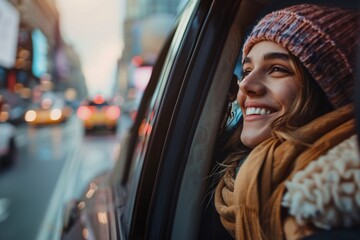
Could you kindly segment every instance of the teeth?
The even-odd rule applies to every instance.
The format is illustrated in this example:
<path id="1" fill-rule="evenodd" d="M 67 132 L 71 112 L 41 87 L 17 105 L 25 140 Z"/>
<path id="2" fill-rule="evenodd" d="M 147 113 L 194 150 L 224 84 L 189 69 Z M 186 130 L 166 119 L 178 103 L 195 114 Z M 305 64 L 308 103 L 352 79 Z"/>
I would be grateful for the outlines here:
<path id="1" fill-rule="evenodd" d="M 247 108 L 246 111 L 246 115 L 255 115 L 253 114 L 260 115 L 266 115 L 271 113 L 271 111 L 269 110 L 264 109 L 266 108 L 261 108 L 249 107 L 251 108 Z"/>

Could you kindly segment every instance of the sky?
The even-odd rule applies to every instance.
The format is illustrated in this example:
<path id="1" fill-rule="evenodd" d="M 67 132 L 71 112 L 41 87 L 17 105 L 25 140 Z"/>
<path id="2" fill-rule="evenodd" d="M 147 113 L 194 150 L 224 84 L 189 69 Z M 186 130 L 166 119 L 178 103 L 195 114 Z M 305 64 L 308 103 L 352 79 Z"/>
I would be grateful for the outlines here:
<path id="1" fill-rule="evenodd" d="M 121 56 L 123 46 L 121 9 L 125 9 L 121 6 L 121 0 L 56 0 L 60 16 L 61 31 L 64 39 L 68 44 L 73 46 L 75 50 L 80 56 L 83 71 L 90 96 L 100 93 L 105 95 L 110 96 L 114 87 L 116 65 L 117 61 Z"/>

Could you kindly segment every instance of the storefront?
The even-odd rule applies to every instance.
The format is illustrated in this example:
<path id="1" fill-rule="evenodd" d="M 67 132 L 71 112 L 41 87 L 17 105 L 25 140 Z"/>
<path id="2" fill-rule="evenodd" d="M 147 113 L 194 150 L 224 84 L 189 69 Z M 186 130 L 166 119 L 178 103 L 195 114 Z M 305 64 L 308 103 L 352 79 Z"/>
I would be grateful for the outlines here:
<path id="1" fill-rule="evenodd" d="M 9 79 L 9 72 L 8 70 L 14 67 L 16 60 L 18 37 L 19 33 L 20 15 L 16 8 L 7 1 L 0 1 L 0 30 L 1 34 L 0 43 L 0 88 L 6 88 L 8 84 L 7 83 Z"/>

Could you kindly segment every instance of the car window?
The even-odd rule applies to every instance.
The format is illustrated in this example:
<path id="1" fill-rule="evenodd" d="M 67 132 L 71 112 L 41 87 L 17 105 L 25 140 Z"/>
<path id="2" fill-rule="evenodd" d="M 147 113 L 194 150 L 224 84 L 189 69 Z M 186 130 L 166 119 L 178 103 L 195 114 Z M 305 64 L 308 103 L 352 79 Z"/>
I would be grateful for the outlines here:
<path id="1" fill-rule="evenodd" d="M 137 195 L 136 189 L 139 183 L 141 173 L 143 168 L 144 160 L 147 149 L 151 136 L 153 127 L 156 123 L 157 116 L 160 110 L 162 100 L 167 84 L 168 77 L 172 69 L 183 35 L 186 30 L 188 21 L 186 18 L 191 18 L 190 12 L 192 11 L 186 10 L 189 12 L 184 18 L 179 20 L 179 26 L 176 33 L 171 34 L 161 53 L 155 66 L 148 86 L 145 90 L 134 124 L 130 131 L 131 136 L 127 139 L 128 145 L 134 144 L 127 149 L 133 149 L 126 153 L 126 157 L 127 162 L 122 168 L 122 175 L 117 178 L 117 188 L 123 189 L 125 188 L 132 189 L 126 199 L 124 210 L 126 211 L 119 214 L 121 218 L 121 229 L 123 226 L 125 232 L 129 231 L 130 225 L 134 211 L 134 206 Z M 193 8 L 195 5 L 196 1 L 192 1 Z"/>
<path id="2" fill-rule="evenodd" d="M 227 136 L 221 126 L 227 123 L 222 123 L 227 115 L 227 105 L 232 103 L 227 101 L 228 89 L 233 86 L 232 82 L 236 84 L 237 79 L 240 74 L 239 70 L 241 67 L 238 54 L 239 53 L 243 35 L 245 31 L 244 21 L 249 22 L 249 16 L 256 16 L 256 13 L 262 8 L 262 4 L 248 2 L 243 4 L 248 9 L 242 12 L 237 12 L 235 18 L 229 17 L 228 21 L 232 21 L 228 36 L 226 38 L 218 64 L 214 70 L 215 71 L 209 91 L 207 92 L 207 96 L 191 146 L 189 157 L 185 168 L 178 199 L 173 227 L 172 239 L 230 239 L 228 234 L 221 229 L 220 223 L 216 213 L 212 211 L 212 187 L 210 179 L 211 171 L 214 165 L 215 152 L 223 147 L 217 145 L 221 133 Z M 233 6 L 226 6 L 234 10 L 231 14 L 235 14 L 237 5 Z M 233 122 L 239 121 L 241 111 Z M 228 16 L 231 12 L 228 8 Z"/>
<path id="3" fill-rule="evenodd" d="M 204 184 L 202 190 L 199 185 L 199 192 L 203 191 L 204 195 L 199 195 L 197 200 L 189 203 L 189 199 L 194 199 L 194 187 L 194 179 L 191 179 L 192 175 L 191 171 L 194 171 L 194 167 L 188 164 L 187 167 L 189 172 L 185 172 L 186 176 L 183 181 L 184 186 L 179 196 L 179 200 L 176 217 L 177 222 L 174 224 L 176 232 L 173 232 L 173 239 L 232 239 L 228 233 L 223 231 L 224 230 L 219 221 L 218 213 L 211 210 L 214 199 L 212 198 L 213 194 L 214 186 L 212 181 L 216 180 L 217 176 L 211 174 L 214 172 L 204 173 L 204 179 L 208 178 L 210 180 L 204 180 Z M 290 5 L 294 4 L 293 2 L 283 1 L 277 1 L 277 3 L 270 6 L 271 7 L 261 6 L 258 7 L 258 12 L 251 17 L 245 13 L 247 8 L 245 3 L 241 5 L 236 19 L 234 25 L 241 29 L 240 33 L 246 33 L 247 29 L 243 28 L 256 18 L 255 16 L 262 16 L 270 11 L 286 5 Z M 350 8 L 354 8 L 354 1 L 344 1 L 340 3 L 335 1 L 323 1 L 309 1 L 312 2 L 319 2 L 323 4 L 337 4 L 341 7 Z M 228 138 L 229 134 L 225 133 L 226 136 L 219 135 L 216 141 L 219 145 L 215 146 L 216 152 L 212 154 L 214 156 L 222 151 L 223 144 L 226 140 L 221 138 L 224 137 Z M 194 220 L 194 212 L 197 208 L 201 208 L 201 203 L 204 210 L 203 214 L 198 218 L 201 218 L 200 223 Z M 241 63 L 238 61 L 234 71 L 235 76 L 241 77 L 239 69 L 241 69 Z M 199 159 L 201 159 L 197 153 L 192 160 L 191 155 L 188 161 L 194 161 L 191 163 L 199 165 Z M 209 106 L 206 118 L 204 115 L 204 121 L 203 126 L 209 127 L 208 114 L 211 111 Z M 232 116 L 237 122 L 241 113 L 238 113 L 236 103 L 233 110 L 236 116 Z M 184 227 L 188 225 L 195 227 L 188 231 L 192 234 L 191 236 L 187 235 Z M 193 209 L 189 211 L 189 215 L 186 217 L 186 206 L 191 206 Z M 228 36 L 234 40 L 229 40 L 229 45 L 236 41 L 236 36 Z M 193 151 L 195 152 L 199 144 L 193 145 Z M 184 224 L 190 221 L 194 222 L 194 224 Z M 248 7 L 254 7 L 248 2 Z M 198 133 L 201 137 L 201 128 Z M 245 34 L 240 36 L 245 38 Z M 229 117 L 228 120 L 234 120 Z M 203 166 L 208 167 L 205 163 Z M 237 52 L 241 54 L 241 50 Z M 358 134 L 360 129 L 358 126 Z M 211 149 L 215 149 L 212 145 Z M 303 1 L 295 1 L 298 2 L 305 2 Z M 219 234 L 226 234 L 224 235 L 217 235 Z M 239 60 L 241 57 L 239 54 Z M 232 124 L 228 122 L 230 126 Z M 182 226 L 179 228 L 176 226 Z"/>
<path id="4" fill-rule="evenodd" d="M 181 162 L 182 159 L 190 154 L 189 162 L 194 162 L 193 167 L 197 165 L 200 160 L 204 165 L 204 169 L 200 169 L 201 175 L 195 176 L 198 180 L 203 178 L 198 176 L 205 176 L 210 166 L 208 161 L 212 151 L 209 151 L 199 159 L 199 155 L 192 155 L 192 150 L 187 149 L 186 152 L 179 153 L 177 159 L 175 157 L 182 140 L 184 145 L 190 144 L 193 134 L 200 134 L 204 132 L 196 133 L 195 129 L 186 132 L 190 135 L 188 139 L 186 134 L 180 137 L 184 139 L 176 139 L 177 131 L 184 132 L 183 124 L 193 125 L 198 121 L 199 117 L 206 119 L 202 124 L 208 124 L 211 120 L 211 128 L 205 132 L 212 135 L 204 143 L 201 138 L 194 142 L 194 147 L 193 151 L 198 152 L 204 148 L 211 149 L 215 141 L 217 130 L 221 116 L 218 112 L 223 112 L 226 95 L 226 90 L 229 86 L 232 78 L 238 51 L 231 47 L 223 57 L 222 64 L 218 65 L 219 55 L 222 49 L 213 46 L 222 46 L 226 38 L 226 34 L 220 38 L 217 38 L 215 33 L 226 26 L 229 30 L 229 19 L 233 18 L 234 11 L 229 18 L 224 17 L 224 12 L 234 7 L 230 4 L 220 12 L 220 8 L 215 8 L 209 3 L 202 3 L 204 4 L 195 17 L 185 13 L 184 18 L 187 18 L 185 23 L 192 19 L 192 26 L 187 30 L 187 23 L 183 26 L 179 25 L 177 33 L 174 38 L 168 54 L 169 59 L 174 57 L 185 32 L 189 31 L 189 38 L 193 38 L 197 42 L 193 46 L 184 44 L 191 53 L 191 64 L 187 58 L 179 58 L 177 62 L 167 61 L 162 70 L 162 77 L 156 86 L 152 95 L 146 104 L 146 114 L 137 118 L 138 126 L 134 131 L 138 131 L 134 148 L 134 154 L 130 162 L 133 167 L 125 168 L 129 170 L 128 194 L 125 206 L 126 211 L 122 221 L 125 225 L 125 231 L 128 232 L 129 228 L 133 228 L 133 233 L 142 236 L 144 227 L 150 227 L 146 221 L 150 221 L 153 229 L 148 233 L 155 238 L 160 234 L 166 234 L 162 229 L 173 222 L 164 222 L 168 215 L 172 213 L 171 209 L 161 204 L 161 199 L 165 199 L 167 205 L 176 200 L 176 195 L 171 194 L 172 191 L 178 191 L 178 189 L 171 187 L 172 181 L 176 180 L 170 172 L 177 171 L 176 165 L 184 165 L 187 161 Z M 197 110 L 193 109 L 189 104 L 196 106 L 199 110 L 205 103 L 210 111 L 200 116 L 189 116 L 195 117 L 188 123 L 183 123 L 179 119 L 179 125 L 171 129 L 172 133 L 167 138 L 172 146 L 163 146 L 164 142 L 164 138 L 154 140 L 153 144 L 158 146 L 154 151 L 166 150 L 154 155 L 163 158 L 161 164 L 161 169 L 169 169 L 169 172 L 166 171 L 160 172 L 157 166 L 159 159 L 150 157 L 148 165 L 143 165 L 146 154 L 150 155 L 151 153 L 144 151 L 148 148 L 151 138 L 157 138 L 150 135 L 153 133 L 166 135 L 170 118 L 177 119 L 177 117 L 184 116 L 185 122 L 188 109 L 197 114 Z M 179 95 L 178 104 L 179 104 L 178 115 L 164 114 L 163 120 L 157 120 L 159 111 L 167 112 L 174 111 L 175 105 L 171 105 L 169 98 L 164 106 L 169 109 L 161 109 L 164 91 L 170 96 L 176 96 L 181 91 L 185 92 Z M 187 75 L 188 82 L 181 83 L 183 80 L 181 76 L 172 84 L 181 86 L 171 87 L 166 86 L 166 81 L 168 81 L 173 66 L 180 67 L 186 66 L 189 64 L 190 69 L 184 69 Z M 204 182 L 193 184 L 190 177 L 183 186 L 189 184 L 190 188 L 196 191 L 200 188 L 204 189 Z M 180 239 L 191 230 L 181 232 L 181 227 L 173 230 L 174 236 Z M 175 216 L 183 216 L 179 221 L 186 222 L 192 211 L 186 211 L 186 215 L 180 214 Z M 188 200 L 187 193 L 179 195 L 184 197 L 184 199 L 179 199 L 179 203 L 187 205 Z M 211 100 L 204 101 L 209 88 L 212 89 Z M 193 1 L 190 9 L 189 14 L 197 6 L 197 2 Z M 209 85 L 214 74 L 218 80 L 211 86 Z M 197 222 L 202 210 L 199 208 L 197 212 L 199 214 L 192 220 Z M 149 179 L 156 176 L 160 186 L 156 183 L 152 184 L 153 180 Z M 235 39 L 239 49 L 240 41 L 240 36 L 236 36 Z M 150 198 L 155 205 L 148 210 Z M 233 59 L 233 67 L 228 65 L 229 59 Z M 204 68 L 209 62 L 213 68 Z M 193 176 L 194 169 L 190 167 L 189 172 Z M 157 124 L 162 125 L 154 133 Z M 208 9 L 214 9 L 214 12 L 207 13 Z M 197 31 L 190 32 L 191 28 L 198 29 Z M 223 25 L 218 25 L 219 17 Z M 192 98 L 199 101 L 188 102 Z M 183 177 L 182 172 L 178 172 L 181 179 Z M 209 15 L 212 23 L 207 22 Z M 157 192 L 152 192 L 154 185 Z M 178 75 L 181 71 L 173 71 Z M 184 172 L 184 180 L 188 173 Z M 161 181 L 169 177 L 169 181 Z M 183 188 L 186 193 L 188 186 Z M 226 68 L 228 72 L 221 71 Z M 207 27 L 210 31 L 204 31 Z M 220 101 L 222 95 L 224 101 Z M 136 200 L 140 202 L 136 206 Z M 176 226 L 182 226 L 182 224 L 176 224 Z M 197 197 L 193 200 L 200 200 Z M 203 130 L 205 128 L 201 127 L 199 129 Z M 183 211 L 180 206 L 179 211 Z M 202 37 L 198 38 L 199 33 Z M 166 190 L 170 187 L 171 191 Z M 134 191 L 137 187 L 138 192 Z M 137 219 L 133 220 L 134 215 Z M 207 23 L 202 25 L 203 21 Z M 158 194 L 159 191 L 164 194 Z M 199 191 L 202 195 L 203 191 Z M 154 221 L 149 219 L 154 218 Z M 166 166 L 168 164 L 173 166 Z M 149 218 L 147 214 L 151 215 Z"/>

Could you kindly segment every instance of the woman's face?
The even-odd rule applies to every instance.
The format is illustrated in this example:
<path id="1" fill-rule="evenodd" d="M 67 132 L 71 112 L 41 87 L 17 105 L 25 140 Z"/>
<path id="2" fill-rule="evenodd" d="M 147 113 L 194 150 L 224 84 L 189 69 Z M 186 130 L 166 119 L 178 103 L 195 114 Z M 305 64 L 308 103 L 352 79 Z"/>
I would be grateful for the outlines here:
<path id="1" fill-rule="evenodd" d="M 300 77 L 294 63 L 291 59 L 288 51 L 276 43 L 268 41 L 263 41 L 254 45 L 252 49 L 244 59 L 243 66 L 243 79 L 239 84 L 239 88 L 237 100 L 243 112 L 244 118 L 243 129 L 241 135 L 241 140 L 248 148 L 253 148 L 265 140 L 272 136 L 271 129 L 271 124 L 274 120 L 288 111 L 300 90 Z"/>

